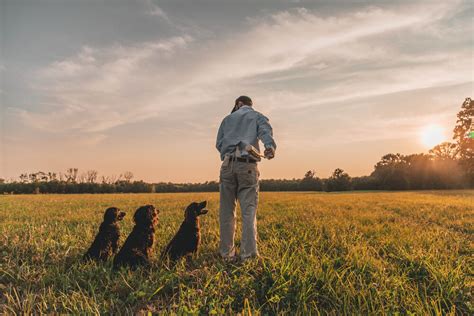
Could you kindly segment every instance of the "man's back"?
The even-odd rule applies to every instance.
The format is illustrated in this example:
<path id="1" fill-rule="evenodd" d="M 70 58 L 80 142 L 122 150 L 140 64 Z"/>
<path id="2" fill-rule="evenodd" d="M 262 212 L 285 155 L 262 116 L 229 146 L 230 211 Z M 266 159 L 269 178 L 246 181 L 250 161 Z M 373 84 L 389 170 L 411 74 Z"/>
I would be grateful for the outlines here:
<path id="1" fill-rule="evenodd" d="M 242 143 L 249 144 L 259 149 L 259 145 L 258 141 L 260 140 L 264 143 L 266 148 L 271 147 L 275 149 L 276 145 L 273 139 L 272 130 L 267 117 L 256 111 L 251 106 L 242 106 L 241 108 L 224 118 L 219 129 L 216 143 L 216 147 L 219 151 L 221 155 L 221 160 L 223 160 L 226 154 L 230 154 L 234 152 L 237 146 Z M 240 148 L 244 152 L 245 154 L 244 148 Z"/>

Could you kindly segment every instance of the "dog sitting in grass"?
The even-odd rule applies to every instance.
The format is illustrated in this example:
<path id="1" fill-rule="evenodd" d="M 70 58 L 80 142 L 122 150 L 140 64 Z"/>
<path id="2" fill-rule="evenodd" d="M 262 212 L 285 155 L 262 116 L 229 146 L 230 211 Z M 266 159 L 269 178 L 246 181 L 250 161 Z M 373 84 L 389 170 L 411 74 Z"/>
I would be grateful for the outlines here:
<path id="1" fill-rule="evenodd" d="M 184 216 L 185 218 L 176 234 L 166 247 L 162 254 L 162 259 L 169 257 L 173 262 L 180 258 L 187 255 L 192 254 L 197 252 L 200 242 L 200 231 L 199 216 L 207 213 L 209 211 L 205 209 L 208 201 L 204 201 L 200 203 L 194 202 L 189 205 L 185 210 Z"/>
<path id="2" fill-rule="evenodd" d="M 90 247 L 83 257 L 85 261 L 86 260 L 98 260 L 105 261 L 115 254 L 118 249 L 118 243 L 120 235 L 120 229 L 119 231 L 118 221 L 122 220 L 125 215 L 126 214 L 115 207 L 110 207 L 105 211 L 103 223 L 100 226 L 99 231 Z"/>
<path id="3" fill-rule="evenodd" d="M 134 219 L 135 225 L 132 231 L 129 235 L 124 244 L 114 259 L 113 265 L 115 270 L 121 266 L 129 266 L 133 269 L 141 265 L 149 265 L 149 261 L 152 251 L 152 249 L 155 239 L 154 235 L 156 226 L 158 222 L 158 218 L 159 210 L 155 209 L 155 207 L 151 205 L 146 205 L 138 208 L 134 215 Z"/>

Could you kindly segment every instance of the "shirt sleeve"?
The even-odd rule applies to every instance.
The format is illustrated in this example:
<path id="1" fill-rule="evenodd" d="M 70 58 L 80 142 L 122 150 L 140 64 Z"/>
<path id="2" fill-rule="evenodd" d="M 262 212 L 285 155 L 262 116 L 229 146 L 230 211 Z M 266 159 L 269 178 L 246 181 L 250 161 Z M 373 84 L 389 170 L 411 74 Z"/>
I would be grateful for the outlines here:
<path id="1" fill-rule="evenodd" d="M 223 120 L 220 125 L 217 136 L 216 143 L 216 147 L 219 152 L 221 151 L 222 144 L 224 135 L 224 124 L 225 120 Z"/>
<path id="2" fill-rule="evenodd" d="M 266 149 L 267 148 L 271 148 L 276 149 L 276 144 L 273 137 L 273 130 L 268 118 L 261 114 L 259 114 L 257 120 L 257 131 L 258 137 L 263 143 Z"/>

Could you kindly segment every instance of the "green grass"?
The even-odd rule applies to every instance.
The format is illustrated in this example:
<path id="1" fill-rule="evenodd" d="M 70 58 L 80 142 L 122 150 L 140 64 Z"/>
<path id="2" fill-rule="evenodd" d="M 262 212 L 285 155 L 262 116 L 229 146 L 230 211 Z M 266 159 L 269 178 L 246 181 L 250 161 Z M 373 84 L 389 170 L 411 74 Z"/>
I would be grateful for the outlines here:
<path id="1" fill-rule="evenodd" d="M 108 312 L 129 313 L 146 312 L 223 314 L 231 313 L 334 314 L 473 314 L 473 272 L 474 190 L 467 191 L 355 193 L 262 193 L 258 214 L 259 246 L 262 258 L 239 265 L 224 264 L 217 255 L 218 239 L 218 193 L 182 194 L 61 195 L 0 196 L 0 313 L 101 313 Z M 155 254 L 159 253 L 177 229 L 182 219 L 184 208 L 190 201 L 208 199 L 210 212 L 202 218 L 202 246 L 199 254 L 188 262 L 182 261 L 170 268 L 154 257 L 150 270 L 112 272 L 110 264 L 83 264 L 80 259 L 95 235 L 106 207 L 117 205 L 128 213 L 121 226 L 123 241 L 132 228 L 132 213 L 138 206 L 152 203 L 160 209 L 160 222 L 156 235 Z"/>

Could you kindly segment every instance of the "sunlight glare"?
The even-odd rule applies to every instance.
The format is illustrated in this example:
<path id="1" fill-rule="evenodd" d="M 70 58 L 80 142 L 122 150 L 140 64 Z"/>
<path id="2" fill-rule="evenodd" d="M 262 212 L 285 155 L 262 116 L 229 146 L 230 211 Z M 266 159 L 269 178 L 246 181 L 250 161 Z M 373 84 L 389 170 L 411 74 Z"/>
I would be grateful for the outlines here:
<path id="1" fill-rule="evenodd" d="M 428 125 L 422 129 L 420 133 L 420 137 L 421 143 L 425 146 L 429 148 L 432 148 L 446 140 L 446 137 L 444 129 L 441 126 L 437 125 Z"/>

